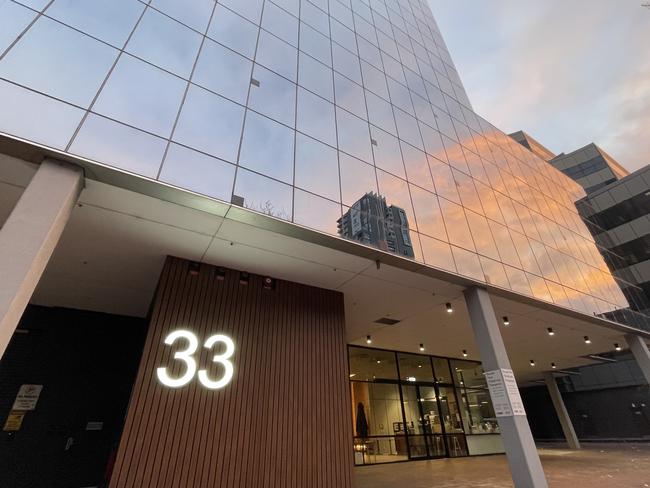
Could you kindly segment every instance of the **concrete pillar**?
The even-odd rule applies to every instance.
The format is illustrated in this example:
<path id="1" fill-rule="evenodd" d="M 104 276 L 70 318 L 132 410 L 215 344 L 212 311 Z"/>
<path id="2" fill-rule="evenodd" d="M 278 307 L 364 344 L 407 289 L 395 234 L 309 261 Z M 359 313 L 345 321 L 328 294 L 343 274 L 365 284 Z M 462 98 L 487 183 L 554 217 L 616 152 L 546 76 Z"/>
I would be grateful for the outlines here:
<path id="1" fill-rule="evenodd" d="M 644 338 L 640 336 L 632 334 L 627 334 L 625 337 L 626 341 L 629 346 L 631 351 L 647 382 L 650 386 L 650 352 Z"/>
<path id="2" fill-rule="evenodd" d="M 519 407 L 515 414 L 497 416 L 502 438 L 514 484 L 516 488 L 547 488 L 548 486 L 541 463 L 523 407 Z M 502 338 L 499 327 L 489 295 L 485 289 L 475 287 L 466 289 L 464 293 L 472 326 L 479 349 L 483 367 L 489 380 L 490 372 L 504 370 L 508 373 L 511 367 Z M 514 391 L 510 394 L 519 395 L 515 384 Z M 490 394 L 494 398 L 492 388 Z"/>
<path id="3" fill-rule="evenodd" d="M 83 174 L 81 168 L 65 163 L 46 159 L 40 166 L 6 221 L 0 230 L 0 360 L 57 244 L 83 186 Z"/>
<path id="4" fill-rule="evenodd" d="M 580 449 L 581 447 L 573 426 L 572 422 L 569 416 L 553 373 L 549 371 L 544 373 L 544 379 L 548 390 L 556 413 L 561 425 L 565 438 L 570 449 Z"/>

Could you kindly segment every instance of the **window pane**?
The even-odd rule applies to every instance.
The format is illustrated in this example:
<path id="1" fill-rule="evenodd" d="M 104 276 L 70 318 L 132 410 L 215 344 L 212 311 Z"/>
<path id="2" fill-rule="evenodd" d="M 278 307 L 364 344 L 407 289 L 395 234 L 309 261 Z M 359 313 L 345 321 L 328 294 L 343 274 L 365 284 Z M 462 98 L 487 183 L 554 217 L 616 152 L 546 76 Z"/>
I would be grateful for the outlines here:
<path id="1" fill-rule="evenodd" d="M 276 36 L 294 46 L 298 47 L 298 34 L 299 24 L 297 19 L 272 3 L 267 1 L 264 8 L 262 23 L 262 27 Z"/>
<path id="2" fill-rule="evenodd" d="M 162 11 L 166 14 L 175 19 L 204 34 L 215 4 L 214 0 L 184 0 L 182 3 L 177 0 L 155 0 L 151 3 L 153 7 Z"/>
<path id="3" fill-rule="evenodd" d="M 430 362 L 428 356 L 415 354 L 398 353 L 399 370 L 402 381 L 434 382 L 434 380 Z"/>
<path id="4" fill-rule="evenodd" d="M 339 175 L 337 151 L 333 148 L 301 134 L 297 134 L 296 145 L 295 185 L 302 188 L 335 201 L 340 201 Z"/>
<path id="5" fill-rule="evenodd" d="M 396 206 L 403 210 L 406 214 L 406 221 L 402 220 L 401 224 L 406 230 L 410 227 L 415 229 L 416 225 L 413 213 L 408 185 L 405 181 L 380 170 L 377 170 L 378 185 L 380 194 L 385 197 L 388 206 Z"/>
<path id="6" fill-rule="evenodd" d="M 496 260 L 500 258 L 490 230 L 490 227 L 487 220 L 483 216 L 470 211 L 466 211 L 466 215 L 476 248 L 478 253 L 482 254 Z"/>
<path id="7" fill-rule="evenodd" d="M 234 180 L 235 166 L 175 144 L 170 144 L 159 178 L 161 181 L 229 202 L 231 198 Z"/>
<path id="8" fill-rule="evenodd" d="M 377 187 L 375 171 L 374 167 L 348 155 L 339 152 L 340 169 L 341 173 L 341 186 L 343 203 L 346 205 L 352 205 L 367 193 L 372 192 L 377 193 Z"/>
<path id="9" fill-rule="evenodd" d="M 418 227 L 419 232 L 444 241 L 448 241 L 444 223 L 436 195 L 413 185 L 410 185 L 411 194 L 412 198 Z"/>
<path id="10" fill-rule="evenodd" d="M 0 113 L 0 131 L 59 149 L 64 149 L 75 131 L 84 113 L 82 110 L 45 96 L 0 80 L 0 105 L 3 109 Z M 33 122 L 38 119 L 37 125 Z"/>
<path id="11" fill-rule="evenodd" d="M 362 72 L 363 74 L 364 86 L 369 90 L 386 100 L 390 99 L 389 98 L 385 75 L 381 71 L 364 61 L 361 61 Z"/>
<path id="12" fill-rule="evenodd" d="M 371 132 L 374 143 L 372 147 L 376 166 L 402 178 L 406 178 L 399 142 L 397 138 L 379 129 L 372 127 Z"/>
<path id="13" fill-rule="evenodd" d="M 370 140 L 369 127 L 367 122 L 354 116 L 343 110 L 336 108 L 336 118 L 337 124 L 339 149 L 367 162 L 372 162 L 372 154 Z"/>
<path id="14" fill-rule="evenodd" d="M 394 135 L 397 135 L 397 130 L 394 119 L 392 106 L 386 101 L 370 92 L 365 92 L 370 123 L 387 131 Z"/>
<path id="15" fill-rule="evenodd" d="M 422 139 L 420 134 L 418 125 L 416 119 L 401 110 L 396 108 L 394 112 L 396 120 L 399 138 L 418 148 L 423 149 Z"/>
<path id="16" fill-rule="evenodd" d="M 433 179 L 435 188 L 437 194 L 449 200 L 460 203 L 460 200 L 454 179 L 449 165 L 432 157 L 428 157 L 429 165 Z"/>
<path id="17" fill-rule="evenodd" d="M 300 190 L 296 188 L 294 199 L 294 223 L 299 224 L 331 234 L 337 235 L 337 223 L 341 216 L 341 205 Z"/>
<path id="18" fill-rule="evenodd" d="M 349 347 L 349 363 L 350 377 L 357 381 L 398 380 L 395 356 L 393 352 L 357 347 Z"/>
<path id="19" fill-rule="evenodd" d="M 0 76 L 9 80 L 86 108 L 91 102 L 117 56 L 118 51 L 102 43 L 42 16 L 7 54 L 0 62 Z"/>
<path id="20" fill-rule="evenodd" d="M 258 31 L 258 27 L 221 5 L 217 5 L 213 17 L 208 33 L 209 37 L 251 59 L 253 59 L 257 42 Z"/>
<path id="21" fill-rule="evenodd" d="M 294 131 L 270 119 L 249 111 L 246 116 L 239 163 L 248 168 L 291 184 L 293 179 Z"/>
<path id="22" fill-rule="evenodd" d="M 337 73 L 334 73 L 334 84 L 335 88 L 336 104 L 363 119 L 367 119 L 366 107 L 363 89 L 358 85 Z"/>
<path id="23" fill-rule="evenodd" d="M 427 158 L 425 153 L 405 143 L 401 143 L 400 146 L 401 146 L 404 163 L 409 182 L 412 182 L 430 191 L 434 192 L 435 190 L 428 163 Z"/>
<path id="24" fill-rule="evenodd" d="M 220 3 L 259 26 L 259 23 L 262 11 L 263 0 L 220 0 Z"/>
<path id="25" fill-rule="evenodd" d="M 300 20 L 304 22 L 328 37 L 329 35 L 329 20 L 328 15 L 313 5 L 309 1 L 301 0 Z M 327 9 L 326 5 L 324 9 Z"/>
<path id="26" fill-rule="evenodd" d="M 262 31 L 259 38 L 256 59 L 256 63 L 260 64 L 281 75 L 295 82 L 297 78 L 297 49 L 289 44 L 266 32 Z"/>
<path id="27" fill-rule="evenodd" d="M 244 207 L 268 215 L 285 220 L 291 220 L 292 216 L 292 188 L 287 185 L 246 170 L 240 167 L 237 172 L 234 195 L 244 198 Z"/>
<path id="28" fill-rule="evenodd" d="M 247 98 L 252 67 L 252 62 L 236 53 L 206 38 L 193 75 L 192 81 L 231 100 L 244 104 Z"/>
<path id="29" fill-rule="evenodd" d="M 181 102 L 186 82 L 159 69 L 127 55 L 122 55 L 93 107 L 94 111 L 142 129 L 167 138 L 170 133 Z"/>
<path id="30" fill-rule="evenodd" d="M 331 26 L 331 30 L 332 40 L 345 48 L 349 51 L 355 54 L 357 53 L 356 38 L 353 31 L 348 28 L 342 24 L 332 19 Z"/>
<path id="31" fill-rule="evenodd" d="M 307 55 L 301 52 L 299 54 L 299 84 L 303 87 L 333 102 L 334 101 L 333 78 L 333 73 L 331 69 Z"/>
<path id="32" fill-rule="evenodd" d="M 329 39 L 309 26 L 301 22 L 300 25 L 300 50 L 308 54 L 314 58 L 329 66 L 332 66 L 331 48 Z"/>
<path id="33" fill-rule="evenodd" d="M 267 116 L 292 127 L 295 125 L 295 93 L 296 89 L 294 84 L 282 77 L 256 64 L 253 71 L 253 78 L 258 81 L 259 87 L 253 84 L 250 89 L 249 107 Z"/>
<path id="34" fill-rule="evenodd" d="M 191 84 L 172 139 L 191 147 L 231 162 L 235 162 L 241 133 L 244 113 L 244 108 Z"/>
<path id="35" fill-rule="evenodd" d="M 452 246 L 452 253 L 457 267 L 458 273 L 475 279 L 481 281 L 485 281 L 483 273 L 478 256 L 474 253 L 458 247 Z"/>
<path id="36" fill-rule="evenodd" d="M 448 243 L 421 234 L 420 237 L 424 258 L 424 262 L 428 265 L 451 271 L 456 273 L 456 268 L 450 247 Z"/>
<path id="37" fill-rule="evenodd" d="M 463 208 L 460 206 L 442 198 L 439 200 L 447 232 L 449 237 L 450 243 L 463 247 L 470 250 L 475 250 L 474 246 Z"/>
<path id="38" fill-rule="evenodd" d="M 47 11 L 47 15 L 52 17 L 73 27 L 120 48 L 123 46 L 145 7 L 142 3 L 135 0 L 96 0 L 90 2 L 86 0 L 56 0 Z"/>
<path id="39" fill-rule="evenodd" d="M 297 116 L 297 129 L 332 146 L 336 146 L 336 125 L 334 111 L 334 105 L 311 93 L 299 88 L 298 93 Z"/>
<path id="40" fill-rule="evenodd" d="M 352 54 L 350 52 L 334 43 L 332 47 L 333 62 L 335 70 L 357 83 L 362 84 L 359 58 Z"/>
<path id="41" fill-rule="evenodd" d="M 135 173 L 156 179 L 166 145 L 166 140 L 145 133 L 96 115 L 90 114 L 85 121 L 70 148 L 70 152 Z"/>
<path id="42" fill-rule="evenodd" d="M 201 40 L 201 36 L 187 27 L 152 9 L 148 9 L 126 47 L 127 51 L 162 68 L 172 72 L 184 78 L 188 79 L 197 55 Z"/>

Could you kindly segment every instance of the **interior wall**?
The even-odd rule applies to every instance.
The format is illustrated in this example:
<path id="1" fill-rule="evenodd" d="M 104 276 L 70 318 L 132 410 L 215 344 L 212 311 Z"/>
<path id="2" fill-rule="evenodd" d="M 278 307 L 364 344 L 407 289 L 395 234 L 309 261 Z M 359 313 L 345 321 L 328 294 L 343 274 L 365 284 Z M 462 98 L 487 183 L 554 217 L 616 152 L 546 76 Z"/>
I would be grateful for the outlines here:
<path id="1" fill-rule="evenodd" d="M 154 304 L 150 326 L 110 486 L 114 488 L 152 486 L 159 488 L 184 486 L 255 487 L 352 487 L 353 455 L 343 298 L 339 293 L 278 280 L 272 290 L 263 287 L 263 276 L 249 275 L 247 285 L 238 271 L 226 270 L 222 280 L 215 266 L 202 265 L 191 274 L 189 262 L 169 257 L 162 274 Z M 187 344 L 181 341 L 175 347 L 162 344 L 169 332 L 182 328 L 195 333 L 201 344 L 210 335 L 220 333 L 230 336 L 235 344 L 233 380 L 222 389 L 208 390 L 194 378 L 187 385 L 174 389 L 163 386 L 156 377 L 156 368 L 180 363 L 171 357 L 173 352 L 185 349 Z M 201 347 L 197 355 L 198 369 L 207 368 L 214 352 Z M 221 369 L 211 368 L 208 374 L 218 378 Z M 186 370 L 180 366 L 171 373 L 179 377 Z"/>

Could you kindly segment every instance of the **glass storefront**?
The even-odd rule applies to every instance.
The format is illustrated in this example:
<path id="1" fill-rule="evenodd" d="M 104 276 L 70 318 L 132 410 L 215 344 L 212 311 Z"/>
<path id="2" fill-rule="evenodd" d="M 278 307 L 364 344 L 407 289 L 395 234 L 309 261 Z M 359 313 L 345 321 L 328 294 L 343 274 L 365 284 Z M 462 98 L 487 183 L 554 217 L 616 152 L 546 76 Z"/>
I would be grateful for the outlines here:
<path id="1" fill-rule="evenodd" d="M 348 346 L 354 439 L 353 444 L 355 465 L 362 465 L 447 457 L 456 457 L 504 452 L 497 424 L 481 365 L 477 362 L 382 350 L 364 347 Z"/>

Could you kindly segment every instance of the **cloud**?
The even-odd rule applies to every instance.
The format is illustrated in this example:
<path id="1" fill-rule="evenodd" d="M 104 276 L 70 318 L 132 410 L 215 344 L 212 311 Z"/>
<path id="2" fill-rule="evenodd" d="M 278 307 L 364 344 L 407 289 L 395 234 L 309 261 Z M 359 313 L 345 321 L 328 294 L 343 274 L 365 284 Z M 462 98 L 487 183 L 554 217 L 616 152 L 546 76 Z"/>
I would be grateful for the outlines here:
<path id="1" fill-rule="evenodd" d="M 476 111 L 505 131 L 525 130 L 555 152 L 567 152 L 593 141 L 631 170 L 650 162 L 650 59 L 647 45 L 650 28 L 650 12 L 633 0 L 587 0 L 528 2 L 509 0 L 494 0 L 490 2 L 430 0 L 432 8 Z"/>

